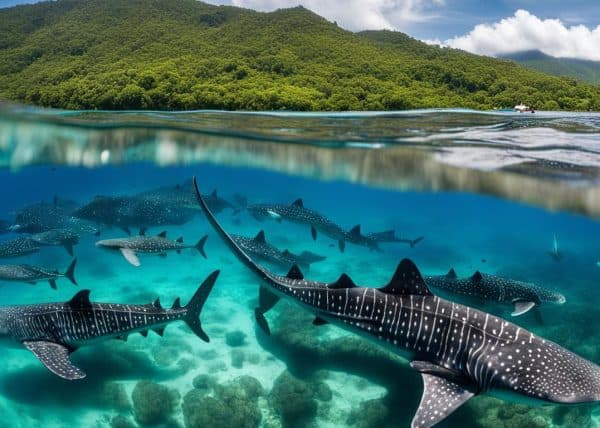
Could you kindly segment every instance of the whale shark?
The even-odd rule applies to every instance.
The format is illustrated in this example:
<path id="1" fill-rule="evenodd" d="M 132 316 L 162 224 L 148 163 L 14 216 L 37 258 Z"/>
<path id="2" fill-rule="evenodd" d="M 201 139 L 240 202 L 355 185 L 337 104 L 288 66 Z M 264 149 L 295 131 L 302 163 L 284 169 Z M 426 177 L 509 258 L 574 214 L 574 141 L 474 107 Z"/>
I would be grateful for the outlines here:
<path id="1" fill-rule="evenodd" d="M 89 234 L 98 235 L 100 231 L 97 226 L 90 222 L 70 215 L 76 208 L 73 202 L 55 198 L 52 203 L 44 202 L 35 203 L 27 206 L 17 211 L 14 222 L 10 227 L 10 230 L 16 233 L 31 233 L 33 234 L 58 229 L 66 229 L 78 234 Z"/>
<path id="2" fill-rule="evenodd" d="M 260 230 L 254 238 L 250 238 L 238 235 L 232 235 L 232 239 L 246 252 L 255 257 L 284 269 L 288 269 L 296 264 L 301 267 L 309 269 L 311 264 L 317 262 L 325 260 L 327 258 L 308 251 L 304 251 L 300 254 L 295 254 L 286 249 L 281 251 L 266 241 L 264 230 Z"/>
<path id="3" fill-rule="evenodd" d="M 198 207 L 195 198 L 191 179 L 184 182 L 173 186 L 165 186 L 138 193 L 133 197 L 144 198 L 149 198 L 166 204 L 174 208 L 186 208 L 198 211 Z M 227 209 L 231 209 L 234 213 L 240 210 L 236 206 L 219 195 L 215 188 L 210 194 L 204 195 L 205 201 L 214 213 L 219 213 Z"/>
<path id="4" fill-rule="evenodd" d="M 20 236 L 19 237 L 6 241 L 0 242 L 0 258 L 12 258 L 19 257 L 31 254 L 39 251 L 41 247 L 37 243 L 28 237 Z"/>
<path id="5" fill-rule="evenodd" d="M 55 374 L 67 380 L 83 379 L 86 375 L 84 371 L 72 364 L 69 355 L 81 347 L 112 338 L 125 339 L 130 334 L 138 332 L 146 337 L 150 329 L 162 336 L 165 328 L 170 323 L 181 320 L 201 339 L 208 342 L 209 338 L 203 330 L 199 318 L 202 309 L 220 271 L 213 271 L 200 286 L 188 304 L 182 307 L 178 297 L 170 309 L 164 309 L 158 299 L 153 303 L 142 305 L 133 305 L 91 302 L 89 298 L 90 290 L 82 290 L 67 302 L 37 304 L 0 307 L 0 338 L 5 344 L 23 346 L 34 354 L 45 367 Z"/>
<path id="6" fill-rule="evenodd" d="M 71 230 L 63 229 L 53 229 L 51 230 L 31 235 L 29 238 L 39 245 L 44 246 L 63 246 L 70 256 L 74 255 L 73 246 L 79 243 L 79 235 Z"/>
<path id="7" fill-rule="evenodd" d="M 74 275 L 77 259 L 74 259 L 63 274 L 56 270 L 52 270 L 41 267 L 24 264 L 14 265 L 0 265 L 0 281 L 21 282 L 35 284 L 39 281 L 43 281 L 47 280 L 53 289 L 57 289 L 56 280 L 62 277 L 69 279 L 74 285 L 78 285 Z"/>
<path id="8" fill-rule="evenodd" d="M 366 237 L 380 243 L 402 243 L 409 244 L 410 247 L 413 248 L 424 239 L 424 236 L 421 236 L 414 239 L 410 239 L 397 237 L 393 229 L 389 230 L 367 234 Z"/>
<path id="9" fill-rule="evenodd" d="M 545 303 L 563 304 L 566 300 L 562 294 L 530 283 L 510 279 L 499 276 L 482 273 L 476 271 L 471 277 L 459 278 L 453 268 L 446 275 L 425 276 L 424 280 L 430 288 L 450 293 L 456 297 L 461 296 L 469 299 L 479 304 L 488 303 L 513 305 L 514 309 L 511 315 L 516 316 L 522 315 L 538 305 Z"/>
<path id="10" fill-rule="evenodd" d="M 297 266 L 292 267 L 286 276 L 277 275 L 257 264 L 233 241 L 204 203 L 195 179 L 196 196 L 210 224 L 235 256 L 262 281 L 259 291 L 259 303 L 254 312 L 260 327 L 268 327 L 264 314 L 282 298 L 290 300 L 314 314 L 316 325 L 330 323 L 365 337 L 409 360 L 411 367 L 421 374 L 424 388 L 421 400 L 411 424 L 412 428 L 428 428 L 443 420 L 472 397 L 485 393 L 520 401 L 539 403 L 562 403 L 569 404 L 600 401 L 600 367 L 556 344 L 501 318 L 470 307 L 449 301 L 432 294 L 414 263 L 407 259 L 401 260 L 388 284 L 378 288 L 357 286 L 346 273 L 330 284 L 306 279 Z"/>
<path id="11" fill-rule="evenodd" d="M 102 240 L 97 242 L 96 246 L 102 248 L 120 251 L 125 260 L 134 266 L 139 267 L 141 264 L 137 255 L 138 253 L 155 254 L 165 257 L 168 251 L 175 251 L 178 253 L 185 249 L 194 248 L 205 258 L 207 258 L 204 248 L 207 236 L 203 236 L 195 245 L 185 245 L 182 236 L 175 240 L 167 239 L 167 233 L 164 231 L 155 236 L 146 236 L 143 229 L 139 236 L 122 238 L 118 238 Z"/>
<path id="12" fill-rule="evenodd" d="M 142 229 L 155 226 L 180 225 L 187 223 L 196 215 L 197 209 L 176 206 L 155 196 L 96 196 L 93 200 L 73 212 L 73 216 L 103 225 L 120 228 L 130 235 L 132 226 Z"/>
<path id="13" fill-rule="evenodd" d="M 377 245 L 376 241 L 366 240 L 364 236 L 360 234 L 360 226 L 358 225 L 349 231 L 347 231 L 323 215 L 314 210 L 306 208 L 302 199 L 298 198 L 291 205 L 279 204 L 261 204 L 247 205 L 246 210 L 255 218 L 260 221 L 270 218 L 279 222 L 286 220 L 297 224 L 310 226 L 311 233 L 313 240 L 317 240 L 318 231 L 337 241 L 339 250 L 344 253 L 346 241 L 376 249 Z"/>

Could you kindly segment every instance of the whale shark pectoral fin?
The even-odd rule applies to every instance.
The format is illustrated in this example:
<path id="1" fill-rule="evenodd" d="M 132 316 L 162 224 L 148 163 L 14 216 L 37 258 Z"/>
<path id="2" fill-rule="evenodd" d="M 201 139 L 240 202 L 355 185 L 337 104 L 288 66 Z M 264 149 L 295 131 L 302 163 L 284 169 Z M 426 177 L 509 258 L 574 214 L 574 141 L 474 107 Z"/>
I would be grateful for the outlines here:
<path id="1" fill-rule="evenodd" d="M 262 313 L 261 308 L 257 307 L 256 309 L 255 307 L 255 318 L 259 327 L 266 335 L 270 336 L 271 334 L 270 328 L 268 322 L 265 317 L 263 311 Z"/>
<path id="2" fill-rule="evenodd" d="M 519 316 L 527 312 L 532 309 L 535 305 L 535 302 L 525 301 L 517 301 L 515 302 L 514 303 L 514 310 L 511 314 L 511 316 L 515 316 L 513 317 Z"/>
<path id="3" fill-rule="evenodd" d="M 133 250 L 126 248 L 121 248 L 120 251 L 124 258 L 132 265 L 138 268 L 141 264 L 139 259 Z"/>
<path id="4" fill-rule="evenodd" d="M 343 240 L 339 240 L 338 243 L 338 247 L 341 253 L 344 253 L 345 249 L 345 241 Z"/>
<path id="5" fill-rule="evenodd" d="M 317 232 L 316 228 L 312 225 L 311 226 L 311 235 L 313 240 L 316 240 L 317 238 Z"/>
<path id="6" fill-rule="evenodd" d="M 70 351 L 66 346 L 57 343 L 46 341 L 24 341 L 23 345 L 34 354 L 45 367 L 55 374 L 64 379 L 71 380 L 81 379 L 87 376 L 85 372 L 73 365 L 69 359 Z"/>
<path id="7" fill-rule="evenodd" d="M 276 303 L 280 300 L 279 296 L 271 292 L 265 287 L 259 287 L 259 306 L 255 310 L 255 318 L 258 325 L 265 334 L 269 335 L 271 334 L 267 319 L 264 316 L 265 313 L 274 307 Z"/>
<path id="8" fill-rule="evenodd" d="M 278 213 L 272 210 L 267 210 L 267 214 L 273 219 L 279 222 L 283 221 L 282 220 L 282 216 Z"/>
<path id="9" fill-rule="evenodd" d="M 414 362 L 410 365 L 421 371 L 424 387 L 423 394 L 417 411 L 412 421 L 411 428 L 426 428 L 434 426 L 452 413 L 459 407 L 476 394 L 459 383 L 452 379 L 444 376 L 440 376 L 446 369 L 439 367 L 440 371 L 437 375 L 434 371 L 435 365 L 421 362 Z M 425 365 L 422 370 L 418 368 L 421 363 Z"/>

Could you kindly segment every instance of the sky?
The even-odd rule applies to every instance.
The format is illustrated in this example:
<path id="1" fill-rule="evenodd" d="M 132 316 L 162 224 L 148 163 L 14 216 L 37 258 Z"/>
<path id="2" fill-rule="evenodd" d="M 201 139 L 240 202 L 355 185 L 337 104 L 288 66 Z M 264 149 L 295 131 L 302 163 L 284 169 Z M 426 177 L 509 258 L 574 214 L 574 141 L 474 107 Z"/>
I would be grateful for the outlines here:
<path id="1" fill-rule="evenodd" d="M 539 50 L 551 56 L 596 60 L 600 61 L 600 0 L 204 0 L 209 3 L 231 5 L 266 11 L 295 6 L 300 4 L 349 30 L 356 31 L 368 29 L 390 29 L 404 32 L 414 37 L 428 42 L 457 48 L 480 54 L 495 56 L 523 50 Z M 0 0 L 0 8 L 22 3 L 32 3 L 36 0 Z"/>

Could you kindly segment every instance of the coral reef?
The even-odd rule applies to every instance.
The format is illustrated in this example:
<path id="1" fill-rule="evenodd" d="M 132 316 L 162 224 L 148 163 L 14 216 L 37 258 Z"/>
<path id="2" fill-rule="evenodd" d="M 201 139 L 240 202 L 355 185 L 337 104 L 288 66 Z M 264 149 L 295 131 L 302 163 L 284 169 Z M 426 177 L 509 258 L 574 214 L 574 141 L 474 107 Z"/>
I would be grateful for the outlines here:
<path id="1" fill-rule="evenodd" d="M 168 422 L 172 414 L 179 399 L 179 393 L 171 390 L 164 386 L 153 382 L 144 380 L 137 383 L 132 393 L 132 397 L 135 419 L 141 425 L 154 425 Z"/>
<path id="2" fill-rule="evenodd" d="M 208 396 L 203 389 L 195 389 L 185 394 L 183 402 L 183 411 L 186 428 L 202 428 L 206 427 L 217 428 L 255 428 L 259 426 L 261 415 L 258 405 L 258 398 L 262 393 L 262 388 L 259 381 L 249 376 L 242 376 L 227 384 L 214 386 L 214 396 Z"/>
<path id="3" fill-rule="evenodd" d="M 312 420 L 317 414 L 317 402 L 315 398 L 315 393 L 310 384 L 291 375 L 288 371 L 284 371 L 275 381 L 272 389 L 269 395 L 269 400 L 272 406 L 280 416 L 284 427 L 298 427 L 306 424 Z"/>

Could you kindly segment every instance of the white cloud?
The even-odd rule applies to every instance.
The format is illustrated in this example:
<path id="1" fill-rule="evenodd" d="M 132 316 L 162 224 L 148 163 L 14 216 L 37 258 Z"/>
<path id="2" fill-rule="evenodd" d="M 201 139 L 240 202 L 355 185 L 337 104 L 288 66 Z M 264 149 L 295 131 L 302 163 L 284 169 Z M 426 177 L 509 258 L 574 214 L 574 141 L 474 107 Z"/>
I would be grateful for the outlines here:
<path id="1" fill-rule="evenodd" d="M 266 11 L 297 6 L 300 4 L 331 21 L 336 21 L 341 27 L 355 31 L 369 29 L 400 29 L 412 23 L 425 21 L 433 17 L 429 13 L 430 9 L 443 5 L 445 0 L 232 0 L 233 5 L 257 10 Z"/>
<path id="2" fill-rule="evenodd" d="M 450 39 L 442 43 L 437 40 L 429 42 L 443 45 L 485 55 L 495 55 L 530 50 L 538 50 L 555 57 L 564 57 L 594 60 L 600 60 L 600 25 L 595 28 L 591 29 L 583 25 L 567 26 L 559 19 L 547 19 L 543 20 L 525 10 L 517 10 L 514 16 L 503 19 L 499 22 L 491 24 L 479 24 L 468 34 Z"/>

